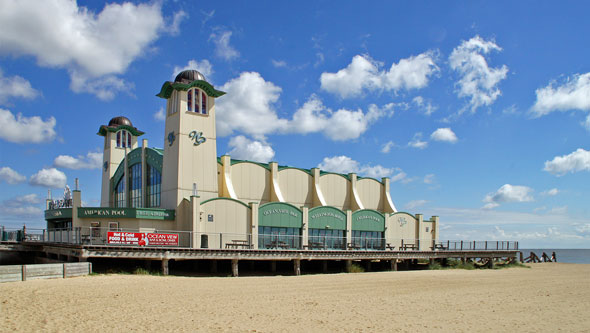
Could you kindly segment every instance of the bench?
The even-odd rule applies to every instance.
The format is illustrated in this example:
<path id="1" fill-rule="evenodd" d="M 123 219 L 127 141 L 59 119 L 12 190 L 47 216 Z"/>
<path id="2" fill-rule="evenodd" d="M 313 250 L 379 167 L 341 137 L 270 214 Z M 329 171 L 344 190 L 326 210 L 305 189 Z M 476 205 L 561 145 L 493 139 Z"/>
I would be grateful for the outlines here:
<path id="1" fill-rule="evenodd" d="M 401 245 L 400 249 L 405 250 L 417 250 L 417 246 L 415 244 L 411 243 L 406 243 Z"/>
<path id="2" fill-rule="evenodd" d="M 446 250 L 449 248 L 441 243 L 437 243 L 435 244 L 434 245 L 434 246 L 429 247 L 433 250 Z"/>
<path id="3" fill-rule="evenodd" d="M 355 249 L 359 249 L 362 247 L 358 244 L 353 242 L 354 243 L 347 243 L 347 249 L 351 250 L 352 249 L 357 250 Z"/>
<path id="4" fill-rule="evenodd" d="M 252 246 L 248 240 L 233 240 L 229 243 L 226 243 L 225 249 L 237 249 L 241 248 L 246 249 L 250 249 L 253 247 Z"/>
<path id="5" fill-rule="evenodd" d="M 319 242 L 309 242 L 308 245 L 303 246 L 304 250 L 305 248 L 310 249 L 325 249 L 325 247 L 323 243 Z"/>
<path id="6" fill-rule="evenodd" d="M 385 249 L 393 250 L 395 249 L 395 245 L 391 245 L 390 243 L 387 243 L 385 247 L 387 248 Z"/>
<path id="7" fill-rule="evenodd" d="M 289 244 L 283 241 L 273 241 L 266 245 L 267 250 L 268 249 L 277 248 L 285 249 L 287 249 L 290 247 Z"/>

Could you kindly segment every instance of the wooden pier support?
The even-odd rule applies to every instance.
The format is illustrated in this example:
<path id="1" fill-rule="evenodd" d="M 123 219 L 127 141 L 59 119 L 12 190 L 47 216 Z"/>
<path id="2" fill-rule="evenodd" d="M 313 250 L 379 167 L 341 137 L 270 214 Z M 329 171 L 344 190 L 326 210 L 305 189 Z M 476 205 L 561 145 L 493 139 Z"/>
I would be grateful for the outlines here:
<path id="1" fill-rule="evenodd" d="M 398 270 L 397 263 L 397 259 L 392 259 L 394 260 L 390 260 L 390 270 L 392 271 L 396 271 Z"/>
<path id="2" fill-rule="evenodd" d="M 433 265 L 435 261 L 434 262 L 434 258 L 430 258 L 429 261 L 429 266 L 432 266 Z"/>
<path id="3" fill-rule="evenodd" d="M 274 260 L 270 262 L 271 267 L 271 271 L 272 273 L 276 273 L 276 260 L 275 262 Z"/>
<path id="4" fill-rule="evenodd" d="M 294 259 L 293 261 L 294 269 L 294 273 L 297 277 L 298 276 L 301 274 L 300 263 L 300 259 Z"/>
<path id="5" fill-rule="evenodd" d="M 231 263 L 232 269 L 232 276 L 234 277 L 238 277 L 238 259 L 232 259 Z"/>
<path id="6" fill-rule="evenodd" d="M 371 271 L 371 262 L 369 259 L 366 263 L 366 271 L 369 272 Z"/>
<path id="7" fill-rule="evenodd" d="M 351 272 L 352 262 L 352 260 L 346 260 L 345 262 L 346 268 L 346 272 L 349 273 Z"/>
<path id="8" fill-rule="evenodd" d="M 211 273 L 217 273 L 217 260 L 211 260 L 210 269 Z"/>
<path id="9" fill-rule="evenodd" d="M 490 257 L 491 258 L 488 258 L 487 266 L 489 269 L 493 269 L 494 265 L 494 258 Z"/>
<path id="10" fill-rule="evenodd" d="M 322 263 L 322 271 L 323 273 L 327 273 L 328 269 L 328 262 L 327 260 L 323 260 Z"/>
<path id="11" fill-rule="evenodd" d="M 161 264 L 161 269 L 162 275 L 166 276 L 169 275 L 169 259 L 162 259 Z"/>

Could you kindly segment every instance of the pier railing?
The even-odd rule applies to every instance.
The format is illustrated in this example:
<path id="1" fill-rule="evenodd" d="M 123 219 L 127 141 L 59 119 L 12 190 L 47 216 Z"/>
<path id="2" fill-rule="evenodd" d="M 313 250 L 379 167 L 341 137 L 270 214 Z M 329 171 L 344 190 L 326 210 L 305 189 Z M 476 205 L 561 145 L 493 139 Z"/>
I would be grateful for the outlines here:
<path id="1" fill-rule="evenodd" d="M 133 246 L 221 249 L 294 250 L 336 250 L 391 251 L 480 251 L 515 250 L 519 249 L 517 241 L 498 241 L 457 240 L 394 238 L 378 238 L 353 235 L 349 236 L 344 235 L 338 236 L 315 235 L 306 237 L 282 233 L 260 234 L 253 236 L 252 234 L 199 232 L 172 230 L 141 229 L 86 227 L 78 227 L 62 229 L 12 229 L 0 228 L 0 240 L 17 242 L 24 241 L 30 242 L 59 243 L 83 245 Z"/>

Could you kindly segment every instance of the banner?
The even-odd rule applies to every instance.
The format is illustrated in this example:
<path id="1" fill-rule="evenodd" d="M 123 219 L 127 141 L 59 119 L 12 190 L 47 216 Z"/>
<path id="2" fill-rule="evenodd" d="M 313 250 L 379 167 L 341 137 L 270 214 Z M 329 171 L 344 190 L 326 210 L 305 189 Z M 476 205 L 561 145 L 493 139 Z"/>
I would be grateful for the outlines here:
<path id="1" fill-rule="evenodd" d="M 107 237 L 107 243 L 110 244 L 132 245 L 145 246 L 178 246 L 178 234 L 145 233 L 121 232 L 115 232 L 109 231 Z"/>

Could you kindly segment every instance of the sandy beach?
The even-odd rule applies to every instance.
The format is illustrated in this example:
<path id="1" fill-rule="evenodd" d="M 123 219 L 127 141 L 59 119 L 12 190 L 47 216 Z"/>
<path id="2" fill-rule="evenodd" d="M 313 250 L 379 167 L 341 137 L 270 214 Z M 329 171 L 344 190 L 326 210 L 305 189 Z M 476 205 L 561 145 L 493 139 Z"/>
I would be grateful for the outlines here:
<path id="1" fill-rule="evenodd" d="M 273 332 L 280 331 L 317 332 L 340 331 L 504 331 L 517 332 L 590 331 L 590 265 L 554 263 L 531 264 L 529 269 L 414 271 L 318 275 L 226 278 L 126 275 L 100 275 L 74 278 L 4 283 L 0 285 L 0 332 L 21 332 L 44 331 L 52 332 L 123 331 L 216 331 Z"/>

